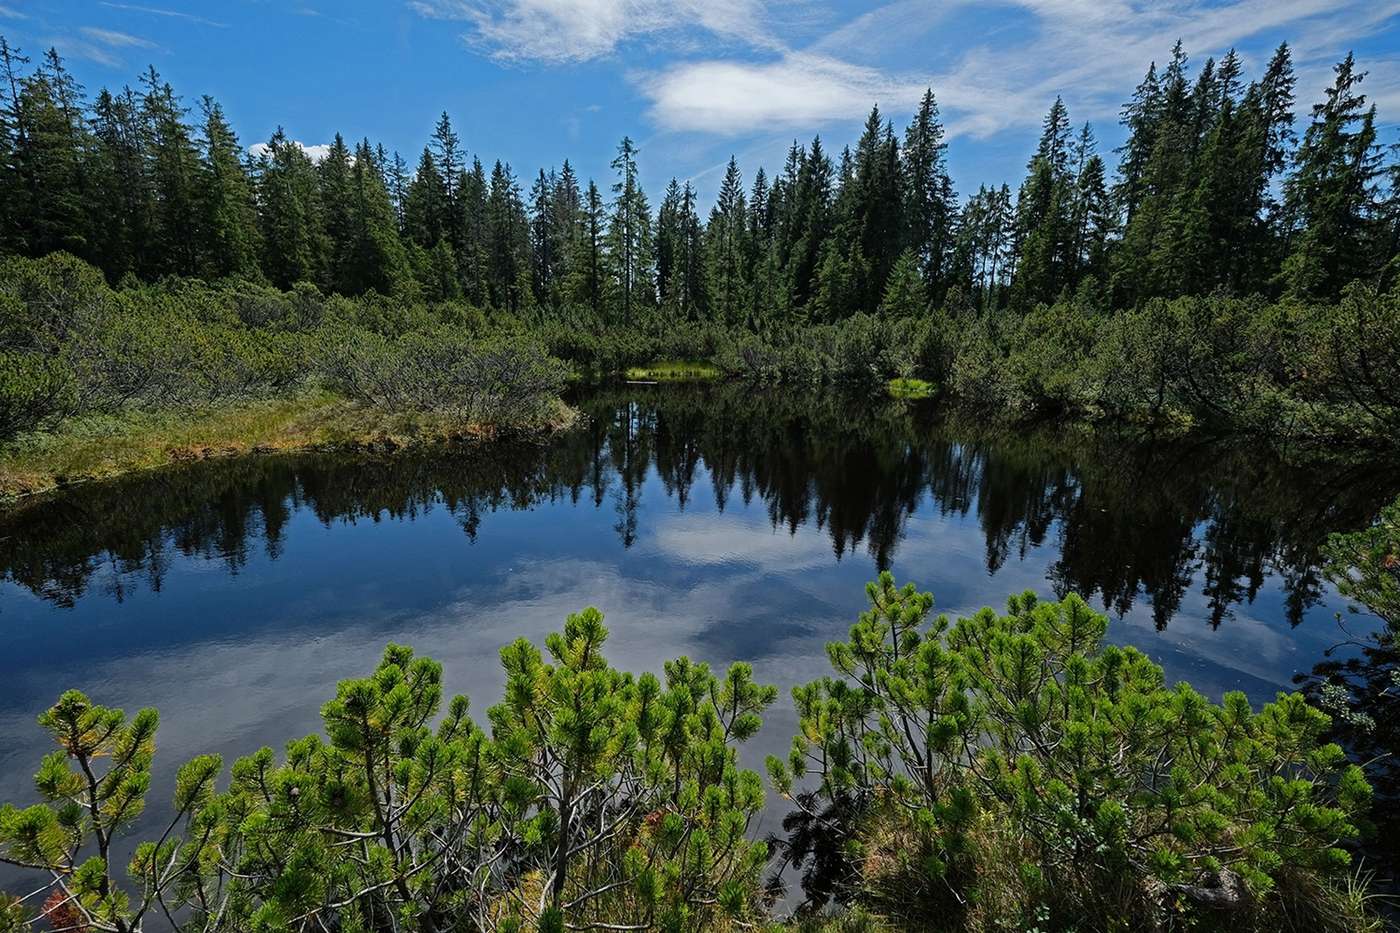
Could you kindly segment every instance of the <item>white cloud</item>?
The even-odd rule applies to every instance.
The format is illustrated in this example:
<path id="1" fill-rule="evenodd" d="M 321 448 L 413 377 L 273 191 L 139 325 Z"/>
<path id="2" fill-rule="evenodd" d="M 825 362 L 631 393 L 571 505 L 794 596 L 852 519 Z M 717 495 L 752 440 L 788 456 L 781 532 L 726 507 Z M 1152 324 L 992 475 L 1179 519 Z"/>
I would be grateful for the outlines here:
<path id="1" fill-rule="evenodd" d="M 804 127 L 863 114 L 876 102 L 905 104 L 916 99 L 926 85 L 890 76 L 877 69 L 851 64 L 830 57 L 793 52 L 773 62 L 757 64 L 735 61 L 706 61 L 680 64 L 662 73 L 640 78 L 643 91 L 651 100 L 651 115 L 663 128 L 721 133 L 741 133 L 759 129 Z"/>
<path id="2" fill-rule="evenodd" d="M 410 0 L 410 7 L 426 18 L 468 22 L 473 28 L 464 38 L 498 60 L 556 63 L 583 61 L 610 54 L 625 40 L 695 29 L 717 37 L 740 40 L 758 48 L 771 44 L 760 27 L 763 11 L 762 0 Z"/>
<path id="3" fill-rule="evenodd" d="M 0 4 L 0 18 L 19 20 L 29 19 L 27 15 L 14 9 Z"/>
<path id="4" fill-rule="evenodd" d="M 331 149 L 331 144 L 320 144 L 308 145 L 299 141 L 294 141 L 306 154 L 312 162 L 319 163 L 327 157 Z M 267 143 L 259 142 L 248 147 L 248 152 L 255 158 L 259 158 L 270 150 Z"/>

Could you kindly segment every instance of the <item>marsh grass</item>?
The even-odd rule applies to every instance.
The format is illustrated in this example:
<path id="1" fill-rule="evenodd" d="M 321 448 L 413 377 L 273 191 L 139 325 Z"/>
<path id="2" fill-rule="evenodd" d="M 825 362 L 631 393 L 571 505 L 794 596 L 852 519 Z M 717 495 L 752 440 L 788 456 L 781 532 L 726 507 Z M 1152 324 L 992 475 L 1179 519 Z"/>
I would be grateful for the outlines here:
<path id="1" fill-rule="evenodd" d="M 103 479 L 187 461 L 253 454 L 268 454 L 316 449 L 394 448 L 437 442 L 485 440 L 506 433 L 551 433 L 569 427 L 577 413 L 557 402 L 539 422 L 515 424 L 481 424 L 430 412 L 390 412 L 348 400 L 330 391 L 316 390 L 284 398 L 181 411 L 139 411 L 71 419 L 53 431 L 27 434 L 0 448 L 0 503 L 70 484 Z"/>
<path id="2" fill-rule="evenodd" d="M 888 393 L 894 398 L 904 400 L 919 400 L 931 398 L 937 394 L 937 387 L 931 382 L 913 377 L 901 377 L 890 380 L 888 384 Z"/>
<path id="3" fill-rule="evenodd" d="M 683 382 L 716 380 L 721 378 L 721 370 L 711 363 L 695 361 L 662 361 L 643 366 L 631 367 L 625 370 L 625 378 L 630 381 Z"/>

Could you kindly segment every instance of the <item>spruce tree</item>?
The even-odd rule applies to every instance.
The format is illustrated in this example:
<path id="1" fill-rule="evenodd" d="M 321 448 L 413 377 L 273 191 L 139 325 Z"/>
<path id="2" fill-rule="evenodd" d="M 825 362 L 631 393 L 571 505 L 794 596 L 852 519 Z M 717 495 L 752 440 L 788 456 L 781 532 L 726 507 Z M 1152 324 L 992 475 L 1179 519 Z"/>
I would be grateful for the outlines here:
<path id="1" fill-rule="evenodd" d="M 377 159 L 367 139 L 357 145 L 348 181 L 349 223 L 341 267 L 344 293 L 357 294 L 371 291 L 389 295 L 400 294 L 407 286 L 411 277 L 406 253 L 397 232 L 393 207 Z M 453 267 L 447 292 L 435 296 L 443 300 L 457 297 L 455 270 Z"/>
<path id="2" fill-rule="evenodd" d="M 404 230 L 407 237 L 424 249 L 429 250 L 445 235 L 447 214 L 449 210 L 447 188 L 431 149 L 425 147 L 420 158 L 418 167 L 404 197 Z"/>
<path id="3" fill-rule="evenodd" d="M 89 143 L 81 106 L 81 91 L 55 51 L 51 49 L 37 72 L 20 79 L 17 101 L 11 108 L 17 115 L 18 131 L 14 153 L 16 188 L 21 194 L 16 207 L 21 242 L 31 255 L 42 255 L 57 250 L 66 250 L 86 258 L 93 257 L 84 163 Z"/>
<path id="4" fill-rule="evenodd" d="M 903 152 L 905 192 L 904 212 L 908 228 L 907 246 L 915 251 L 926 284 L 934 294 L 940 294 L 945 285 L 945 267 L 952 244 L 953 225 L 956 212 L 956 197 L 946 165 L 946 140 L 933 90 L 928 89 L 922 99 L 918 110 L 906 132 Z"/>
<path id="5" fill-rule="evenodd" d="M 630 137 L 624 137 L 611 167 L 617 172 L 617 180 L 613 186 L 613 201 L 607 236 L 608 277 L 613 297 L 613 317 L 629 327 L 636 313 L 654 303 L 655 293 L 653 274 L 652 238 L 650 209 L 638 178 L 636 160 L 637 150 Z"/>
<path id="6" fill-rule="evenodd" d="M 1351 54 L 1335 67 L 1336 77 L 1323 102 L 1315 106 L 1286 187 L 1286 209 L 1294 230 L 1293 245 L 1280 273 L 1286 292 L 1299 299 L 1335 300 L 1344 285 L 1365 273 L 1376 181 L 1381 172 L 1375 125 L 1376 110 L 1357 89 L 1366 73 L 1357 71 Z"/>
<path id="7" fill-rule="evenodd" d="M 479 158 L 474 158 L 471 169 L 464 175 L 458 198 L 463 228 L 463 243 L 456 259 L 465 298 L 478 307 L 484 307 L 490 302 L 490 242 L 488 212 L 489 185 L 485 171 Z"/>
<path id="8" fill-rule="evenodd" d="M 601 318 L 604 312 L 605 282 L 606 271 L 605 246 L 607 220 L 605 203 L 595 182 L 590 179 L 582 204 L 580 223 L 580 234 L 576 241 L 574 254 L 570 261 L 571 277 L 569 292 L 573 300 L 588 308 L 596 317 Z"/>
<path id="9" fill-rule="evenodd" d="M 552 307 L 558 304 L 559 288 L 560 257 L 563 247 L 561 232 L 555 213 L 555 191 L 557 176 L 552 172 L 548 174 L 541 168 L 531 188 L 529 199 L 529 231 L 531 255 L 531 281 L 536 303 Z"/>
<path id="10" fill-rule="evenodd" d="M 280 126 L 270 139 L 258 165 L 257 189 L 263 249 L 261 266 L 265 275 L 277 286 L 286 289 L 298 283 L 323 281 L 327 266 L 327 245 L 322 225 L 318 183 L 315 167 L 300 145 L 288 138 Z"/>
<path id="11" fill-rule="evenodd" d="M 260 248 L 255 206 L 251 188 L 241 157 L 241 148 L 219 105 L 207 95 L 202 102 L 204 118 L 204 155 L 198 196 L 203 234 L 201 265 L 205 275 L 217 278 L 231 276 L 255 277 L 259 274 L 258 255 Z"/>
<path id="12" fill-rule="evenodd" d="M 577 176 L 570 162 L 566 158 L 555 180 L 550 194 L 551 202 L 553 236 L 555 245 L 555 275 L 554 304 L 564 305 L 569 300 L 569 284 L 573 278 L 573 264 L 579 252 L 579 241 L 583 235 L 582 225 L 583 213 L 582 194 Z"/>
<path id="13" fill-rule="evenodd" d="M 197 272 L 199 259 L 198 245 L 201 240 L 198 184 L 201 175 L 198 155 L 189 126 L 185 123 L 185 111 L 170 85 L 151 67 L 143 77 L 142 111 L 152 190 L 155 200 L 152 242 L 155 269 L 160 272 L 191 276 Z"/>
<path id="14" fill-rule="evenodd" d="M 154 257 L 150 256 L 150 232 L 153 221 L 154 200 L 150 189 L 139 104 L 129 87 L 118 96 L 103 89 L 94 103 L 92 121 L 94 145 L 89 171 L 94 191 L 91 207 L 94 233 L 97 239 L 93 252 L 96 262 L 112 280 L 119 280 L 128 273 L 143 275 L 150 270 Z"/>
<path id="15" fill-rule="evenodd" d="M 776 224 L 776 212 L 765 170 L 760 166 L 756 173 L 749 199 L 749 222 L 747 242 L 746 276 L 750 286 L 750 328 L 760 332 L 767 330 L 773 324 L 778 304 L 778 278 L 774 239 Z"/>
<path id="16" fill-rule="evenodd" d="M 731 157 L 705 232 L 707 272 L 711 314 L 714 320 L 729 327 L 747 323 L 751 303 L 750 284 L 747 279 L 748 233 L 747 205 L 740 173 L 735 159 Z"/>
<path id="17" fill-rule="evenodd" d="M 326 156 L 317 167 L 325 237 L 329 247 L 330 266 L 327 283 L 331 292 L 353 293 L 351 282 L 356 277 L 352 268 L 354 249 L 352 187 L 352 154 L 342 135 L 337 132 Z"/>
<path id="18" fill-rule="evenodd" d="M 22 209 L 27 196 L 26 187 L 22 184 L 18 155 L 26 142 L 26 128 L 20 91 L 21 76 L 20 71 L 29 61 L 0 34 L 0 253 L 21 252 L 25 247 L 25 239 L 21 227 Z"/>
<path id="19" fill-rule="evenodd" d="M 497 160 L 492 172 L 487 207 L 489 289 L 492 306 L 515 313 L 523 309 L 530 299 L 529 226 L 519 187 L 509 166 Z"/>
<path id="20" fill-rule="evenodd" d="M 659 304 L 671 318 L 679 318 L 679 299 L 681 285 L 676 275 L 683 234 L 681 228 L 680 212 L 681 208 L 681 189 L 678 180 L 673 177 L 668 184 L 658 210 L 655 241 L 655 255 Z"/>
<path id="21" fill-rule="evenodd" d="M 879 310 L 880 316 L 892 320 L 923 318 L 927 314 L 929 306 L 921 259 L 917 252 L 911 249 L 901 255 L 891 272 Z"/>
<path id="22" fill-rule="evenodd" d="M 1013 301 L 1023 307 L 1054 301 L 1061 290 L 1072 285 L 1072 255 L 1075 247 L 1074 184 L 1070 167 L 1071 153 L 1069 114 L 1061 98 L 1057 98 L 1044 120 L 1041 138 L 1028 167 L 1029 174 L 1018 195 L 1016 210 L 1016 232 L 1017 254 Z"/>

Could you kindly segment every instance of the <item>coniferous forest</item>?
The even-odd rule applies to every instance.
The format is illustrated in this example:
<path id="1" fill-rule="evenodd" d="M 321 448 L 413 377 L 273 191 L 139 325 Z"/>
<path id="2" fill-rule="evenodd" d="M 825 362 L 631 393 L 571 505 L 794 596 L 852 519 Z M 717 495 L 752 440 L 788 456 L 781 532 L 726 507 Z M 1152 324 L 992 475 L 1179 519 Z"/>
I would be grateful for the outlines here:
<path id="1" fill-rule="evenodd" d="M 184 99 L 152 68 L 132 87 L 88 93 L 53 51 L 31 59 L 0 39 L 0 238 L 5 367 L 0 428 L 8 436 L 86 413 L 288 394 L 308 381 L 381 408 L 443 407 L 487 421 L 517 407 L 538 416 L 567 374 L 594 379 L 664 360 L 699 360 L 756 382 L 827 382 L 863 387 L 916 378 L 951 399 L 1006 417 L 1102 417 L 1250 430 L 1291 442 L 1390 443 L 1400 422 L 1396 273 L 1400 239 L 1400 163 L 1387 159 L 1359 63 L 1347 56 L 1322 101 L 1297 101 L 1288 45 L 1280 46 L 1260 74 L 1246 75 L 1236 54 L 1192 65 L 1180 44 L 1147 72 L 1122 110 L 1125 144 L 1106 152 L 1056 99 L 1022 179 L 959 194 L 946 170 L 947 141 L 933 90 L 901 131 L 875 107 L 854 145 L 795 141 L 782 165 L 745 171 L 732 159 L 704 219 L 695 186 L 674 179 L 660 194 L 641 189 L 636 145 L 622 140 L 608 178 L 583 180 L 568 162 L 529 174 L 470 150 L 445 112 L 419 155 L 337 137 L 318 163 L 282 132 L 248 149 L 212 98 Z"/>
<path id="2" fill-rule="evenodd" d="M 341 681 L 320 709 L 320 732 L 232 759 L 202 753 L 157 779 L 156 709 L 131 714 L 71 689 L 37 715 L 47 739 L 27 805 L 0 804 L 0 871 L 39 880 L 0 897 L 0 933 L 535 931 L 595 930 L 1374 931 L 1389 929 L 1365 852 L 1394 852 L 1396 639 L 1400 634 L 1400 505 L 1372 508 L 1373 479 L 1400 449 L 1400 161 L 1382 140 L 1363 65 L 1347 55 L 1321 100 L 1300 100 L 1288 44 L 1250 75 L 1237 54 L 1194 62 L 1180 43 L 1148 67 L 1120 114 L 1123 145 L 1109 149 L 1056 98 L 1019 179 L 957 191 L 934 88 L 901 128 L 874 106 L 856 140 L 795 139 L 780 166 L 729 166 L 713 193 L 680 178 L 645 192 L 638 145 L 623 137 L 607 177 L 502 162 L 445 111 L 417 154 L 339 136 L 317 157 L 279 128 L 267 141 L 240 137 L 217 100 L 178 93 L 153 67 L 124 88 L 83 88 L 55 51 L 21 50 L 0 36 L 0 503 L 1 585 L 72 610 L 101 577 L 122 602 L 122 574 L 147 569 L 152 591 L 198 586 L 168 564 L 218 553 L 251 577 L 281 558 L 293 508 L 324 505 L 294 528 L 326 566 L 335 522 L 376 526 L 444 504 L 474 545 L 483 512 L 616 498 L 618 549 L 632 548 L 648 481 L 682 499 L 704 469 L 714 482 L 712 574 L 730 574 L 755 539 L 785 574 L 803 524 L 827 530 L 802 572 L 868 547 L 878 566 L 848 636 L 827 642 L 819 677 L 791 683 L 791 744 L 758 774 L 747 750 L 780 694 L 741 659 L 723 669 L 681 655 L 648 674 L 614 668 L 602 612 L 584 608 L 538 644 L 521 636 L 500 649 L 501 698 L 474 720 L 467 697 L 445 695 L 443 664 L 394 642 L 365 676 Z M 1122 616 L 1147 597 L 1156 634 L 1198 594 L 1216 631 L 1274 577 L 1289 628 L 1332 596 L 1376 622 L 1273 698 L 1179 683 L 1086 600 Z M 1028 591 L 954 619 L 886 570 L 929 486 L 965 474 L 934 506 L 985 528 L 988 574 L 1060 536 L 1048 600 Z M 1161 496 L 1149 528 L 1084 499 L 1088 469 L 1041 463 L 1042 437 L 1026 431 L 1001 472 L 965 436 L 914 456 L 914 412 L 999 430 L 1055 421 L 1071 464 L 1091 447 L 1172 442 L 1205 474 L 1223 450 L 1250 464 L 1236 485 L 1193 487 L 1188 509 L 1150 460 L 1124 454 L 1109 504 Z M 663 382 L 668 374 L 732 383 L 650 417 L 630 391 L 579 444 L 534 453 L 515 484 L 442 446 L 458 492 L 389 454 L 408 441 L 532 439 L 575 423 L 569 392 L 594 382 Z M 192 463 L 140 484 L 32 497 L 83 480 L 220 454 L 305 449 L 336 459 L 349 446 L 360 459 L 322 484 L 263 479 L 225 490 Z M 1304 546 L 1273 544 L 1300 490 L 1319 501 Z M 752 391 L 774 387 L 823 390 L 825 413 L 802 430 L 795 393 Z M 731 486 L 735 512 L 755 506 L 760 539 L 724 537 Z M 1251 690 L 1277 672 L 1209 658 Z M 1135 569 L 1116 542 L 1151 534 L 1162 540 Z M 378 471 L 411 484 L 396 506 L 376 500 Z M 581 532 L 539 520 L 501 545 Z M 263 529 L 268 560 L 242 565 L 244 530 Z M 661 564 L 643 591 L 704 574 Z M 946 542 L 924 552 L 931 574 L 960 559 Z M 1263 654 L 1288 655 L 1287 633 L 1268 630 Z M 767 586 L 764 568 L 712 587 Z M 732 622 L 754 636 L 768 619 L 747 614 Z M 468 604 L 495 579 L 452 593 Z M 1322 516 L 1354 529 L 1327 535 Z"/>

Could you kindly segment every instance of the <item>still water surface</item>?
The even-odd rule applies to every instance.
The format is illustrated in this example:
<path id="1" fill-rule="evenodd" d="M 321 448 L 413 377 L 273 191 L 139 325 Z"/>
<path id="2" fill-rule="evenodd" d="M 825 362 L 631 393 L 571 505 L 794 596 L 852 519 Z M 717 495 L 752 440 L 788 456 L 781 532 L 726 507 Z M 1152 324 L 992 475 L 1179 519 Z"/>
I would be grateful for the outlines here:
<path id="1" fill-rule="evenodd" d="M 824 643 L 842 637 L 864 602 L 863 584 L 884 567 L 934 593 L 938 609 L 955 614 L 1002 603 L 1011 591 L 1080 592 L 1113 616 L 1110 639 L 1135 645 L 1212 697 L 1236 688 L 1262 703 L 1311 669 L 1340 638 L 1335 615 L 1344 607 L 1321 581 L 1316 553 L 1328 532 L 1364 525 L 1400 486 L 1394 470 L 1288 470 L 1258 452 L 1201 441 L 1151 444 L 1140 439 L 1006 432 L 942 419 L 935 410 L 750 393 L 734 386 L 617 389 L 578 400 L 587 417 L 578 429 L 545 445 L 509 445 L 428 455 L 269 458 L 192 465 L 158 475 L 80 489 L 0 517 L 0 800 L 31 801 L 30 777 L 45 747 L 34 717 L 68 686 L 128 711 L 151 704 L 162 712 L 154 794 L 166 797 L 176 764 L 201 751 L 236 756 L 318 729 L 318 710 L 340 678 L 368 673 L 388 641 L 407 643 L 445 663 L 446 691 L 468 693 L 478 715 L 499 696 L 498 648 L 519 635 L 539 641 L 571 612 L 595 604 L 607 614 L 610 660 L 623 668 L 659 670 L 663 661 L 683 653 L 719 666 L 745 659 L 783 695 L 746 758 L 786 750 L 794 725 L 786 688 L 827 672 Z"/>

